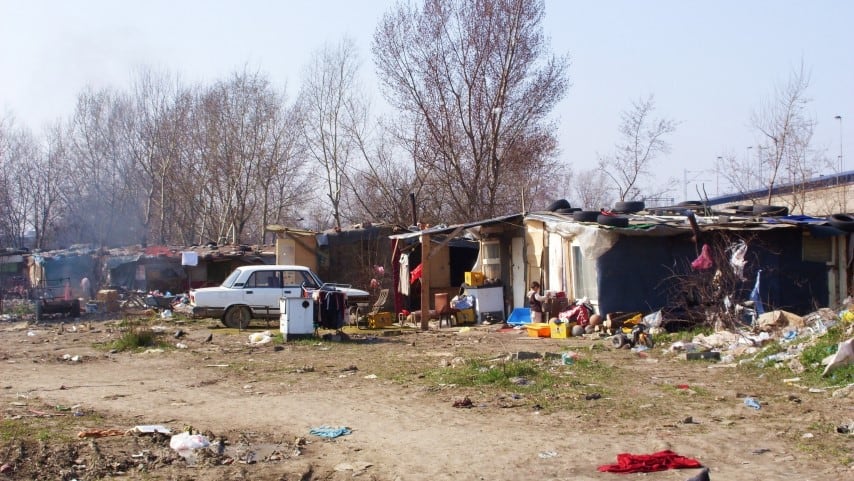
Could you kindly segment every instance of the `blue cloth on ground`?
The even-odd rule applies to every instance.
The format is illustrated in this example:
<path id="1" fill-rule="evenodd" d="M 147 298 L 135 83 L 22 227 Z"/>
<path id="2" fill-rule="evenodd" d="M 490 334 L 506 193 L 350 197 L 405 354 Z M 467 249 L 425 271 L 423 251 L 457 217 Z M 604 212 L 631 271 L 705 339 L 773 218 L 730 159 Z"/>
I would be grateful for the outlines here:
<path id="1" fill-rule="evenodd" d="M 336 427 L 321 426 L 310 429 L 310 434 L 311 434 L 327 438 L 333 438 L 341 436 L 350 434 L 351 430 L 347 427 Z"/>

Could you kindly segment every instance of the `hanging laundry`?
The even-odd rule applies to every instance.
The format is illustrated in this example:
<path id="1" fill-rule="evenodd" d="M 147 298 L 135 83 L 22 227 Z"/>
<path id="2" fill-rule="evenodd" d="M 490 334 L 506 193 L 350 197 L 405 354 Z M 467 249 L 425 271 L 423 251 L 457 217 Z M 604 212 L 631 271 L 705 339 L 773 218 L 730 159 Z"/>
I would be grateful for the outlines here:
<path id="1" fill-rule="evenodd" d="M 744 268 L 746 264 L 746 259 L 747 245 L 743 240 L 730 246 L 727 250 L 732 252 L 730 262 L 730 264 L 735 275 L 741 280 L 745 280 L 743 273 Z"/>
<path id="2" fill-rule="evenodd" d="M 697 270 L 707 270 L 713 266 L 713 261 L 710 254 L 709 244 L 704 244 L 702 247 L 700 256 L 698 257 L 691 263 L 692 269 Z"/>
<path id="3" fill-rule="evenodd" d="M 754 310 L 757 316 L 765 313 L 763 305 L 761 301 L 760 292 L 760 279 L 762 270 L 761 269 L 757 271 L 755 285 L 750 295 L 750 299 L 754 304 Z"/>
<path id="4" fill-rule="evenodd" d="M 410 278 L 410 284 L 412 284 L 417 280 L 421 278 L 422 274 L 422 264 L 419 264 L 416 268 L 411 271 Z"/>

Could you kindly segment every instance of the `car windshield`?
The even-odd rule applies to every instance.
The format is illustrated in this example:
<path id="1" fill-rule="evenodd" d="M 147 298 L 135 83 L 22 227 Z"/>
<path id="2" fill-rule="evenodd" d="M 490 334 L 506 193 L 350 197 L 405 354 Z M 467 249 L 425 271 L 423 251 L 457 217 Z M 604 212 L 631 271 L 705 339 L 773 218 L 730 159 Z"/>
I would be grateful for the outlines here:
<path id="1" fill-rule="evenodd" d="M 241 271 L 238 269 L 236 269 L 225 279 L 221 285 L 222 287 L 231 288 L 236 280 L 240 275 Z"/>

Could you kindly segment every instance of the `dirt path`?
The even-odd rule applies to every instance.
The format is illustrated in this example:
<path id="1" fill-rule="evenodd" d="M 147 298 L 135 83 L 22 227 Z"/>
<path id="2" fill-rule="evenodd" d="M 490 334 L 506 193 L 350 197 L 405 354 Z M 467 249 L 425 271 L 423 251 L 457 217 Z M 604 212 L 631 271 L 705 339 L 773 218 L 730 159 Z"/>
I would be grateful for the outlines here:
<path id="1" fill-rule="evenodd" d="M 625 475 L 597 472 L 596 466 L 613 463 L 618 452 L 647 454 L 667 448 L 698 460 L 712 469 L 712 480 L 842 479 L 854 469 L 810 451 L 808 434 L 833 437 L 833 433 L 815 432 L 818 425 L 829 422 L 833 408 L 854 416 L 851 400 L 834 400 L 827 395 L 802 393 L 728 368 L 710 368 L 707 363 L 688 363 L 654 353 L 643 359 L 628 351 L 586 350 L 593 340 L 531 340 L 515 333 L 480 332 L 466 337 L 455 332 L 407 334 L 387 341 L 366 343 L 299 343 L 282 346 L 247 347 L 245 334 L 217 330 L 211 343 L 202 342 L 210 330 L 203 323 L 180 327 L 188 333 L 179 340 L 189 348 L 146 353 L 109 352 L 93 347 L 119 335 L 103 323 L 92 328 L 58 334 L 56 325 L 41 329 L 10 326 L 0 334 L 3 402 L 8 406 L 71 406 L 90 414 L 70 419 L 64 430 L 74 432 L 87 428 L 127 428 L 142 424 L 164 424 L 176 431 L 187 425 L 214 433 L 228 433 L 233 444 L 235 433 L 250 433 L 259 453 L 265 445 L 286 444 L 291 449 L 299 437 L 307 441 L 299 456 L 288 454 L 284 460 L 222 466 L 188 467 L 179 461 L 148 471 L 144 478 L 128 472 L 123 479 L 348 479 L 355 475 L 380 480 L 622 479 Z M 612 396 L 588 402 L 586 409 L 539 411 L 522 399 L 505 408 L 493 394 L 419 382 L 418 373 L 460 357 L 521 351 L 564 351 L 573 342 L 583 357 L 597 357 L 624 375 L 602 380 Z M 308 434 L 311 428 L 322 426 L 349 426 L 351 434 L 328 440 Z M 644 475 L 649 480 L 685 480 L 697 470 L 672 470 Z M 757 411 L 745 407 L 738 395 L 760 393 L 767 404 Z M 451 405 L 465 393 L 475 402 L 472 409 L 455 409 Z M 682 383 L 701 391 L 692 397 L 669 387 Z M 104 439 L 101 443 L 119 451 L 127 437 Z M 78 363 L 62 357 L 82 356 Z M 798 403 L 786 401 L 797 394 Z M 585 386 L 591 392 L 603 387 Z"/>

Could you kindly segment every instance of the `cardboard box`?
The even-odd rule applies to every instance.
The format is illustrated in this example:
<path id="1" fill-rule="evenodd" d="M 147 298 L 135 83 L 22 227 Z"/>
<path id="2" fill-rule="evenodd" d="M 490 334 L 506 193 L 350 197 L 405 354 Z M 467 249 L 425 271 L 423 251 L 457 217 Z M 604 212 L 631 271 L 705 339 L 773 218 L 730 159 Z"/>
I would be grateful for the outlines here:
<path id="1" fill-rule="evenodd" d="M 392 312 L 381 312 L 369 316 L 368 322 L 369 328 L 374 329 L 378 328 L 382 328 L 390 326 L 393 322 L 394 316 Z"/>
<path id="2" fill-rule="evenodd" d="M 462 325 L 474 324 L 476 316 L 475 315 L 475 310 L 472 308 L 460 310 L 456 313 L 456 323 Z"/>

